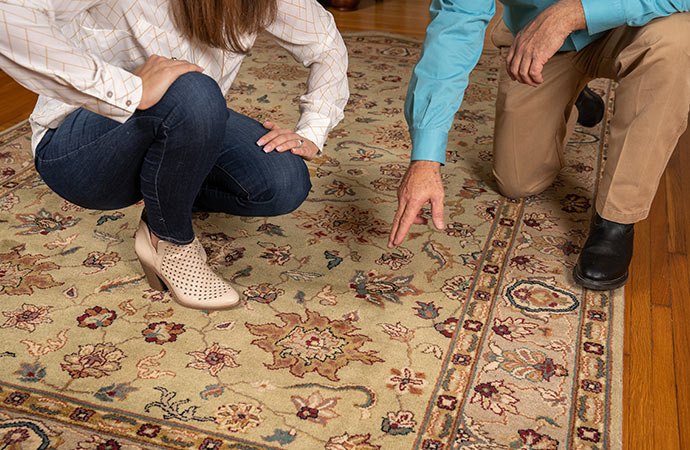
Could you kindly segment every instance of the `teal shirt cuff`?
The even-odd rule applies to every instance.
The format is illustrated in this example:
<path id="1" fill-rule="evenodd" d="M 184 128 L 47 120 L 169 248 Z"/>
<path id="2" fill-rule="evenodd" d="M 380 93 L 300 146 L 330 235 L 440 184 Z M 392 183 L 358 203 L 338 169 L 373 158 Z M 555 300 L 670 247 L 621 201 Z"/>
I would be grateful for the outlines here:
<path id="1" fill-rule="evenodd" d="M 445 166 L 445 156 L 448 138 L 448 131 L 437 129 L 410 129 L 412 144 L 411 160 L 421 160 L 436 161 Z"/>
<path id="2" fill-rule="evenodd" d="M 615 28 L 626 23 L 626 17 L 623 5 L 622 0 L 581 0 L 587 25 L 587 29 L 591 35 Z"/>

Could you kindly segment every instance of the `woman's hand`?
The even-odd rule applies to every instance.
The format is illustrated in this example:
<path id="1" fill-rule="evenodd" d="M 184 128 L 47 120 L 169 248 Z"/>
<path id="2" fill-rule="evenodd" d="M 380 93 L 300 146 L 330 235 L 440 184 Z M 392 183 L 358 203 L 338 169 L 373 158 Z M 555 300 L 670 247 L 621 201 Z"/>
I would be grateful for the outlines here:
<path id="1" fill-rule="evenodd" d="M 317 154 L 319 150 L 317 146 L 311 141 L 299 135 L 291 129 L 281 128 L 275 122 L 267 121 L 262 125 L 267 129 L 271 130 L 257 141 L 257 145 L 263 146 L 263 151 L 267 153 L 275 150 L 279 152 L 290 151 L 294 154 L 299 156 L 308 161 L 313 159 Z"/>
<path id="2" fill-rule="evenodd" d="M 174 81 L 180 76 L 186 73 L 195 71 L 202 72 L 203 68 L 197 65 L 184 60 L 170 59 L 157 55 L 153 55 L 146 60 L 143 64 L 133 71 L 133 74 L 139 76 L 142 80 L 142 97 L 137 109 L 144 110 L 149 108 L 157 104 Z"/>

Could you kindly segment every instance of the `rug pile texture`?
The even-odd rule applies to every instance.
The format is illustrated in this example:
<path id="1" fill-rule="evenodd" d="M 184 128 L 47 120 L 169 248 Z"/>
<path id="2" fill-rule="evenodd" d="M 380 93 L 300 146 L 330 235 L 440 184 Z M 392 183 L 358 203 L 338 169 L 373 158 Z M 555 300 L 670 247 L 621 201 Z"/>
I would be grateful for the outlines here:
<path id="1" fill-rule="evenodd" d="M 518 202 L 499 196 L 491 176 L 492 135 L 499 55 L 488 50 L 480 60 L 450 134 L 446 166 L 442 170 L 446 190 L 446 230 L 417 225 L 399 248 L 386 249 L 388 230 L 397 205 L 396 190 L 409 160 L 410 142 L 402 110 L 408 80 L 421 48 L 420 42 L 391 34 L 345 34 L 350 54 L 350 97 L 344 122 L 332 131 L 323 155 L 309 164 L 314 187 L 307 201 L 295 212 L 278 218 L 244 218 L 200 213 L 194 224 L 213 267 L 231 281 L 244 298 L 237 309 L 221 312 L 192 311 L 176 305 L 167 294 L 149 289 L 132 247 L 142 205 L 114 211 L 88 211 L 62 200 L 41 181 L 32 166 L 29 127 L 23 123 L 0 136 L 0 449 L 285 449 L 367 450 L 612 449 L 621 447 L 622 292 L 588 292 L 575 285 L 570 274 L 587 231 L 606 129 L 577 130 L 566 151 L 567 164 L 557 182 L 543 194 Z M 296 122 L 299 95 L 304 92 L 307 71 L 270 40 L 259 39 L 227 98 L 229 106 L 247 115 L 289 126 Z M 610 101 L 609 86 L 601 82 L 593 87 Z"/>

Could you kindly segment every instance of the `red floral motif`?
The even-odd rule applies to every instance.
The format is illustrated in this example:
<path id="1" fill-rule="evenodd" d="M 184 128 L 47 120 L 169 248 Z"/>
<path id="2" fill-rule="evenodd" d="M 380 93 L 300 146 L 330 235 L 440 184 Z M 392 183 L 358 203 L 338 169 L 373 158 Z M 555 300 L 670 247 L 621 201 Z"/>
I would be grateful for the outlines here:
<path id="1" fill-rule="evenodd" d="M 80 327 L 85 327 L 91 329 L 96 329 L 102 327 L 106 327 L 112 324 L 115 319 L 116 319 L 117 315 L 114 311 L 98 306 L 85 310 L 85 313 L 77 318 Z"/>
<path id="2" fill-rule="evenodd" d="M 273 356 L 273 363 L 264 365 L 271 370 L 289 369 L 290 373 L 301 378 L 307 373 L 314 372 L 332 381 L 338 381 L 337 371 L 355 360 L 367 365 L 384 361 L 377 357 L 375 351 L 361 351 L 360 348 L 372 339 L 364 335 L 355 333 L 358 329 L 348 320 L 333 320 L 307 309 L 304 321 L 299 314 L 283 313 L 277 315 L 285 324 L 281 326 L 272 323 L 264 324 L 245 324 L 251 333 L 261 338 L 251 342 Z"/>
<path id="3" fill-rule="evenodd" d="M 549 268 L 533 255 L 519 255 L 514 257 L 510 261 L 510 267 L 533 274 L 540 273 L 545 273 Z"/>
<path id="4" fill-rule="evenodd" d="M 248 301 L 255 301 L 260 303 L 269 304 L 276 300 L 279 296 L 284 294 L 284 290 L 274 287 L 267 283 L 261 283 L 263 284 L 250 286 L 242 293 Z"/>
<path id="5" fill-rule="evenodd" d="M 384 301 L 400 304 L 400 297 L 410 295 L 417 296 L 423 293 L 414 286 L 410 284 L 413 278 L 413 275 L 405 277 L 401 276 L 397 277 L 393 275 L 377 274 L 376 270 L 366 273 L 358 270 L 355 276 L 351 281 L 350 288 L 356 291 L 355 296 L 366 300 L 380 307 L 384 307 Z"/>
<path id="6" fill-rule="evenodd" d="M 326 442 L 325 450 L 380 450 L 382 447 L 370 442 L 371 434 L 361 435 L 350 435 L 346 433 L 340 436 L 331 437 L 327 443 Z"/>
<path id="7" fill-rule="evenodd" d="M 46 289 L 64 284 L 54 280 L 51 275 L 42 272 L 59 269 L 61 267 L 52 262 L 38 262 L 47 257 L 39 254 L 34 255 L 30 254 L 21 255 L 25 248 L 25 243 L 12 248 L 10 252 L 0 254 L 0 295 L 30 295 L 34 293 L 33 288 Z"/>
<path id="8" fill-rule="evenodd" d="M 271 246 L 266 247 L 260 257 L 267 260 L 269 264 L 282 266 L 288 262 L 292 257 L 290 245 L 288 245 L 279 247 Z"/>
<path id="9" fill-rule="evenodd" d="M 177 336 L 185 332 L 184 325 L 180 324 L 163 322 L 157 322 L 149 325 L 142 333 L 145 337 L 145 341 L 162 345 L 166 343 L 177 341 Z"/>
<path id="10" fill-rule="evenodd" d="M 398 270 L 403 267 L 411 263 L 414 255 L 410 250 L 404 247 L 397 247 L 394 251 L 382 254 L 374 263 L 381 265 L 386 265 L 392 270 Z"/>
<path id="11" fill-rule="evenodd" d="M 518 340 L 534 334 L 534 330 L 538 329 L 538 324 L 528 321 L 523 318 L 518 318 L 508 317 L 502 319 L 495 317 L 492 329 L 496 334 L 509 341 Z"/>
<path id="12" fill-rule="evenodd" d="M 44 209 L 42 209 L 35 214 L 17 214 L 16 217 L 23 224 L 14 226 L 16 228 L 28 228 L 16 234 L 25 235 L 39 234 L 44 235 L 55 231 L 64 230 L 77 224 L 81 219 L 76 219 L 71 216 L 64 217 L 59 213 L 52 214 Z"/>
<path id="13" fill-rule="evenodd" d="M 304 71 L 299 68 L 299 67 L 289 64 L 268 63 L 270 64 L 263 64 L 258 67 L 252 67 L 248 70 L 256 77 L 260 79 L 267 79 L 279 81 L 288 80 L 293 80 L 304 77 Z"/>
<path id="14" fill-rule="evenodd" d="M 576 194 L 567 194 L 561 201 L 562 208 L 561 209 L 566 212 L 573 213 L 580 213 L 585 212 L 589 209 L 591 205 L 590 200 L 586 197 L 580 196 Z"/>
<path id="15" fill-rule="evenodd" d="M 121 369 L 121 361 L 125 356 L 123 352 L 110 343 L 100 344 L 90 344 L 79 346 L 79 352 L 70 354 L 64 357 L 65 363 L 61 363 L 62 370 L 66 371 L 74 379 L 90 377 L 99 378 L 110 375 L 110 373 Z"/>
<path id="16" fill-rule="evenodd" d="M 452 318 L 452 317 L 445 320 L 444 322 L 435 324 L 434 328 L 438 331 L 444 336 L 451 339 L 457 328 L 459 321 L 457 318 Z"/>
<path id="17" fill-rule="evenodd" d="M 559 443 L 558 441 L 544 434 L 543 435 L 531 429 L 525 430 L 518 430 L 521 446 L 516 448 L 516 450 L 557 450 Z"/>
<path id="18" fill-rule="evenodd" d="M 115 252 L 111 252 L 107 254 L 102 252 L 94 251 L 89 253 L 86 259 L 82 263 L 85 267 L 89 267 L 98 269 L 94 273 L 99 272 L 108 268 L 116 265 L 121 259 L 119 255 Z"/>
<path id="19" fill-rule="evenodd" d="M 412 394 L 418 395 L 422 393 L 422 389 L 426 384 L 426 375 L 421 372 L 414 372 L 409 368 L 406 367 L 401 370 L 394 368 L 391 369 L 392 376 L 390 377 L 386 386 L 401 393 L 408 392 Z"/>
<path id="20" fill-rule="evenodd" d="M 370 238 L 386 236 L 388 232 L 388 224 L 376 218 L 373 210 L 361 209 L 355 205 L 339 206 L 328 204 L 320 212 L 312 213 L 301 210 L 296 211 L 293 215 L 298 218 L 307 220 L 297 227 L 307 230 L 317 241 L 323 238 L 327 238 L 339 243 L 347 244 L 351 241 L 362 244 L 372 243 Z"/>
<path id="21" fill-rule="evenodd" d="M 186 366 L 204 371 L 208 371 L 210 375 L 215 376 L 223 369 L 227 367 L 230 368 L 240 367 L 234 358 L 241 352 L 215 343 L 211 346 L 202 351 L 186 353 L 195 359 Z"/>
<path id="22" fill-rule="evenodd" d="M 515 392 L 504 384 L 502 380 L 496 380 L 477 385 L 474 389 L 475 393 L 469 403 L 473 404 L 478 403 L 483 409 L 492 411 L 494 414 L 503 415 L 507 412 L 514 414 L 519 414 L 516 405 L 519 400 L 514 396 Z"/>
<path id="23" fill-rule="evenodd" d="M 240 247 L 235 244 L 235 239 L 226 235 L 225 233 L 201 233 L 200 240 L 206 253 L 210 265 L 230 266 L 236 261 L 243 257 L 246 250 L 244 247 Z"/>
<path id="24" fill-rule="evenodd" d="M 333 409 L 337 406 L 338 397 L 323 398 L 320 392 L 316 391 L 306 399 L 299 396 L 292 396 L 291 399 L 297 410 L 297 417 L 303 420 L 307 420 L 321 425 L 326 426 L 328 420 L 341 416 Z"/>
<path id="25" fill-rule="evenodd" d="M 390 150 L 398 150 L 409 151 L 411 147 L 410 141 L 410 137 L 407 125 L 401 120 L 400 120 L 388 125 L 379 126 L 374 130 L 370 130 L 368 129 L 364 132 L 373 136 L 372 141 L 374 145 L 386 148 Z"/>
<path id="26" fill-rule="evenodd" d="M 3 315 L 8 318 L 0 328 L 8 328 L 13 327 L 27 331 L 32 332 L 35 330 L 37 325 L 48 323 L 53 323 L 52 319 L 47 316 L 52 307 L 43 307 L 25 303 L 21 308 L 11 312 L 3 312 Z"/>
<path id="27" fill-rule="evenodd" d="M 228 431 L 246 433 L 252 428 L 257 427 L 264 421 L 260 414 L 262 410 L 261 406 L 256 406 L 240 402 L 240 403 L 225 405 L 219 407 L 216 413 L 215 420 L 219 427 L 227 429 Z"/>

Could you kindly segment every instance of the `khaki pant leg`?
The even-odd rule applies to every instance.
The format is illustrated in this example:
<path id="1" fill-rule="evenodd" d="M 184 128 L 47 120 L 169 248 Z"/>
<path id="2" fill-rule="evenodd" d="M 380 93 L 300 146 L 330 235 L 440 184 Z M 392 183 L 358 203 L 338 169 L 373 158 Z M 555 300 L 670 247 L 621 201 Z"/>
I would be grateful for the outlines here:
<path id="1" fill-rule="evenodd" d="M 556 54 L 543 68 L 544 83 L 535 88 L 510 79 L 504 66 L 500 69 L 494 139 L 493 171 L 500 193 L 511 198 L 518 198 L 539 193 L 552 184 L 564 164 L 563 149 L 576 123 L 577 113 L 571 114 L 576 97 L 589 79 L 573 65 L 573 52 Z M 513 37 L 502 22 L 492 31 L 492 40 L 505 57 Z"/>
<path id="2" fill-rule="evenodd" d="M 611 119 L 608 153 L 596 201 L 596 209 L 603 218 L 621 223 L 634 223 L 647 217 L 661 177 L 679 138 L 687 127 L 688 112 L 690 108 L 690 13 L 678 13 L 664 18 L 656 19 L 642 27 L 620 27 L 612 31 L 603 40 L 583 49 L 576 63 L 593 77 L 606 77 L 619 81 L 615 98 L 615 111 Z"/>

